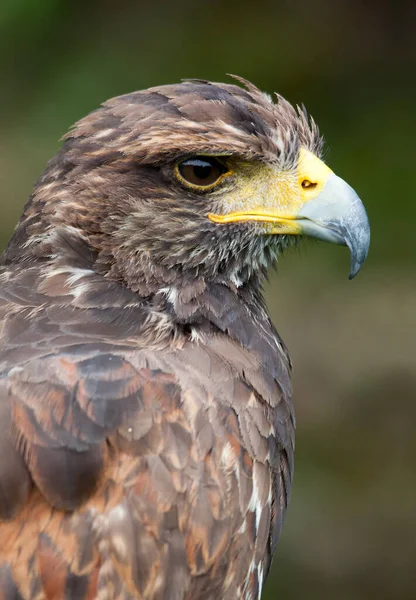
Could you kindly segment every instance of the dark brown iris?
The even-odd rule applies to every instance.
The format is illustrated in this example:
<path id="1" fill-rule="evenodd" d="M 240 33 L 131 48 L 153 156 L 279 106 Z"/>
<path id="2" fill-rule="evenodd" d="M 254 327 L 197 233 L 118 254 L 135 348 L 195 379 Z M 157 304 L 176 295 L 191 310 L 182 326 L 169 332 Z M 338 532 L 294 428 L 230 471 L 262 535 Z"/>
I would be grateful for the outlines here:
<path id="1" fill-rule="evenodd" d="M 222 175 L 229 170 L 215 157 L 196 156 L 185 160 L 178 164 L 178 168 L 179 174 L 185 182 L 197 187 L 207 187 L 216 183 Z"/>

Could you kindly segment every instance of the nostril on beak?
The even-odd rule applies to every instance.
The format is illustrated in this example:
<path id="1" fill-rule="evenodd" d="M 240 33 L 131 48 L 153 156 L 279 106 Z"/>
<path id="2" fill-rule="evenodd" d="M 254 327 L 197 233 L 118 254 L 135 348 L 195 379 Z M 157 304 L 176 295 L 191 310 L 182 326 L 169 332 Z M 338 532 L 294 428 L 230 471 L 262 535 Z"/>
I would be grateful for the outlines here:
<path id="1" fill-rule="evenodd" d="M 306 179 L 304 179 L 301 184 L 302 188 L 307 190 L 310 191 L 316 188 L 317 184 L 318 183 L 311 182 L 310 180 Z"/>

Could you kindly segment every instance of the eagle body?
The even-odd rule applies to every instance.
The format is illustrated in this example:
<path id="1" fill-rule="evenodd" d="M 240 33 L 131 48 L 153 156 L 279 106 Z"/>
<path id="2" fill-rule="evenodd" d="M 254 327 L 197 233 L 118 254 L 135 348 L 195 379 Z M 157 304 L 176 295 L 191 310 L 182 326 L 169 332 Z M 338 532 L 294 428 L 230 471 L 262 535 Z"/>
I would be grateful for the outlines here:
<path id="1" fill-rule="evenodd" d="M 294 422 L 288 354 L 267 314 L 260 288 L 268 267 L 293 238 L 290 231 L 275 232 L 276 224 L 239 216 L 247 197 L 269 196 L 273 179 L 289 172 L 294 190 L 300 147 L 317 156 L 322 143 L 314 123 L 281 99 L 277 105 L 255 88 L 193 81 L 151 89 L 112 99 L 76 125 L 36 185 L 0 263 L 0 596 L 1 600 L 124 599 L 163 600 L 258 599 L 272 559 L 289 498 L 293 470 Z"/>
<path id="2" fill-rule="evenodd" d="M 9 521 L 0 526 L 3 564 L 16 566 L 15 583 L 9 565 L 2 569 L 10 587 L 19 584 L 22 597 L 65 597 L 69 587 L 71 598 L 214 598 L 257 597 L 280 531 L 289 493 L 293 455 L 293 426 L 287 358 L 262 306 L 223 285 L 187 289 L 186 297 L 175 300 L 181 314 L 199 323 L 193 333 L 184 328 L 174 338 L 164 317 L 147 311 L 126 291 L 106 290 L 106 281 L 89 281 L 88 266 L 83 265 L 84 274 L 69 291 L 67 282 L 78 273 L 71 270 L 52 275 L 33 306 L 22 303 L 3 305 L 9 314 L 3 359 L 13 365 L 7 380 L 13 420 L 26 435 L 13 447 L 9 446 L 10 416 L 2 421 L 1 456 L 9 458 L 2 468 L 2 513 Z M 2 297 L 25 293 L 33 296 L 33 281 L 41 277 L 37 267 L 22 270 L 10 285 L 2 288 Z M 147 328 L 159 328 L 157 343 L 150 345 Z M 107 298 L 105 308 L 96 307 L 97 290 Z M 74 240 L 59 240 L 71 244 L 70 251 L 79 251 Z M 57 596 L 47 592 L 52 585 L 60 586 Z M 43 339 L 36 334 L 43 329 Z"/>

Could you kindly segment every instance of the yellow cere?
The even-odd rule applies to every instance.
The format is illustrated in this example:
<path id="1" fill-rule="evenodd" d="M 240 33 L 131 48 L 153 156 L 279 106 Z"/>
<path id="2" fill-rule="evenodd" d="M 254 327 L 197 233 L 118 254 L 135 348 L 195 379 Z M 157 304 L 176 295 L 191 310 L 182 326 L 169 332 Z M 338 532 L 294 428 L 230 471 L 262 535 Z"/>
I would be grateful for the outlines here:
<path id="1" fill-rule="evenodd" d="M 297 172 L 298 178 L 298 184 L 304 189 L 304 202 L 305 202 L 317 196 L 322 190 L 328 177 L 333 171 L 320 159 L 310 151 L 302 147 L 299 154 L 299 160 Z M 313 185 L 311 186 L 305 186 L 306 181 Z"/>
<path id="2" fill-rule="evenodd" d="M 209 214 L 207 218 L 216 223 L 227 223 L 253 221 L 265 223 L 265 232 L 272 234 L 279 233 L 301 234 L 301 228 L 296 218 L 302 206 L 317 196 L 322 190 L 328 177 L 332 172 L 319 158 L 305 148 L 301 148 L 300 153 L 298 167 L 289 171 L 283 171 L 272 165 L 262 165 L 250 163 L 240 163 L 233 168 L 234 174 L 234 186 L 221 198 L 225 204 L 225 214 Z"/>

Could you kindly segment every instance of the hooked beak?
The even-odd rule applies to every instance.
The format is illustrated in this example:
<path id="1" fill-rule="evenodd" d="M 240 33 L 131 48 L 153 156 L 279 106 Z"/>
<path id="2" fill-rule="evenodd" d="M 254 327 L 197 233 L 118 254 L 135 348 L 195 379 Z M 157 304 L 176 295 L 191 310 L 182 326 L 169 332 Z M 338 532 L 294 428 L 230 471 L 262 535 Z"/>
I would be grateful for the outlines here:
<path id="1" fill-rule="evenodd" d="M 276 234 L 306 235 L 330 242 L 348 246 L 351 254 L 350 280 L 356 275 L 367 257 L 370 240 L 370 226 L 364 206 L 355 191 L 344 180 L 337 176 L 317 157 L 305 148 L 301 148 L 296 184 L 284 183 L 278 175 L 274 176 L 273 188 L 286 186 L 285 195 L 294 199 L 281 205 L 278 200 L 274 201 L 266 200 L 260 207 L 257 203 L 253 209 L 230 213 L 223 215 L 209 214 L 207 218 L 216 223 L 229 223 L 255 221 L 265 223 L 265 233 Z"/>

